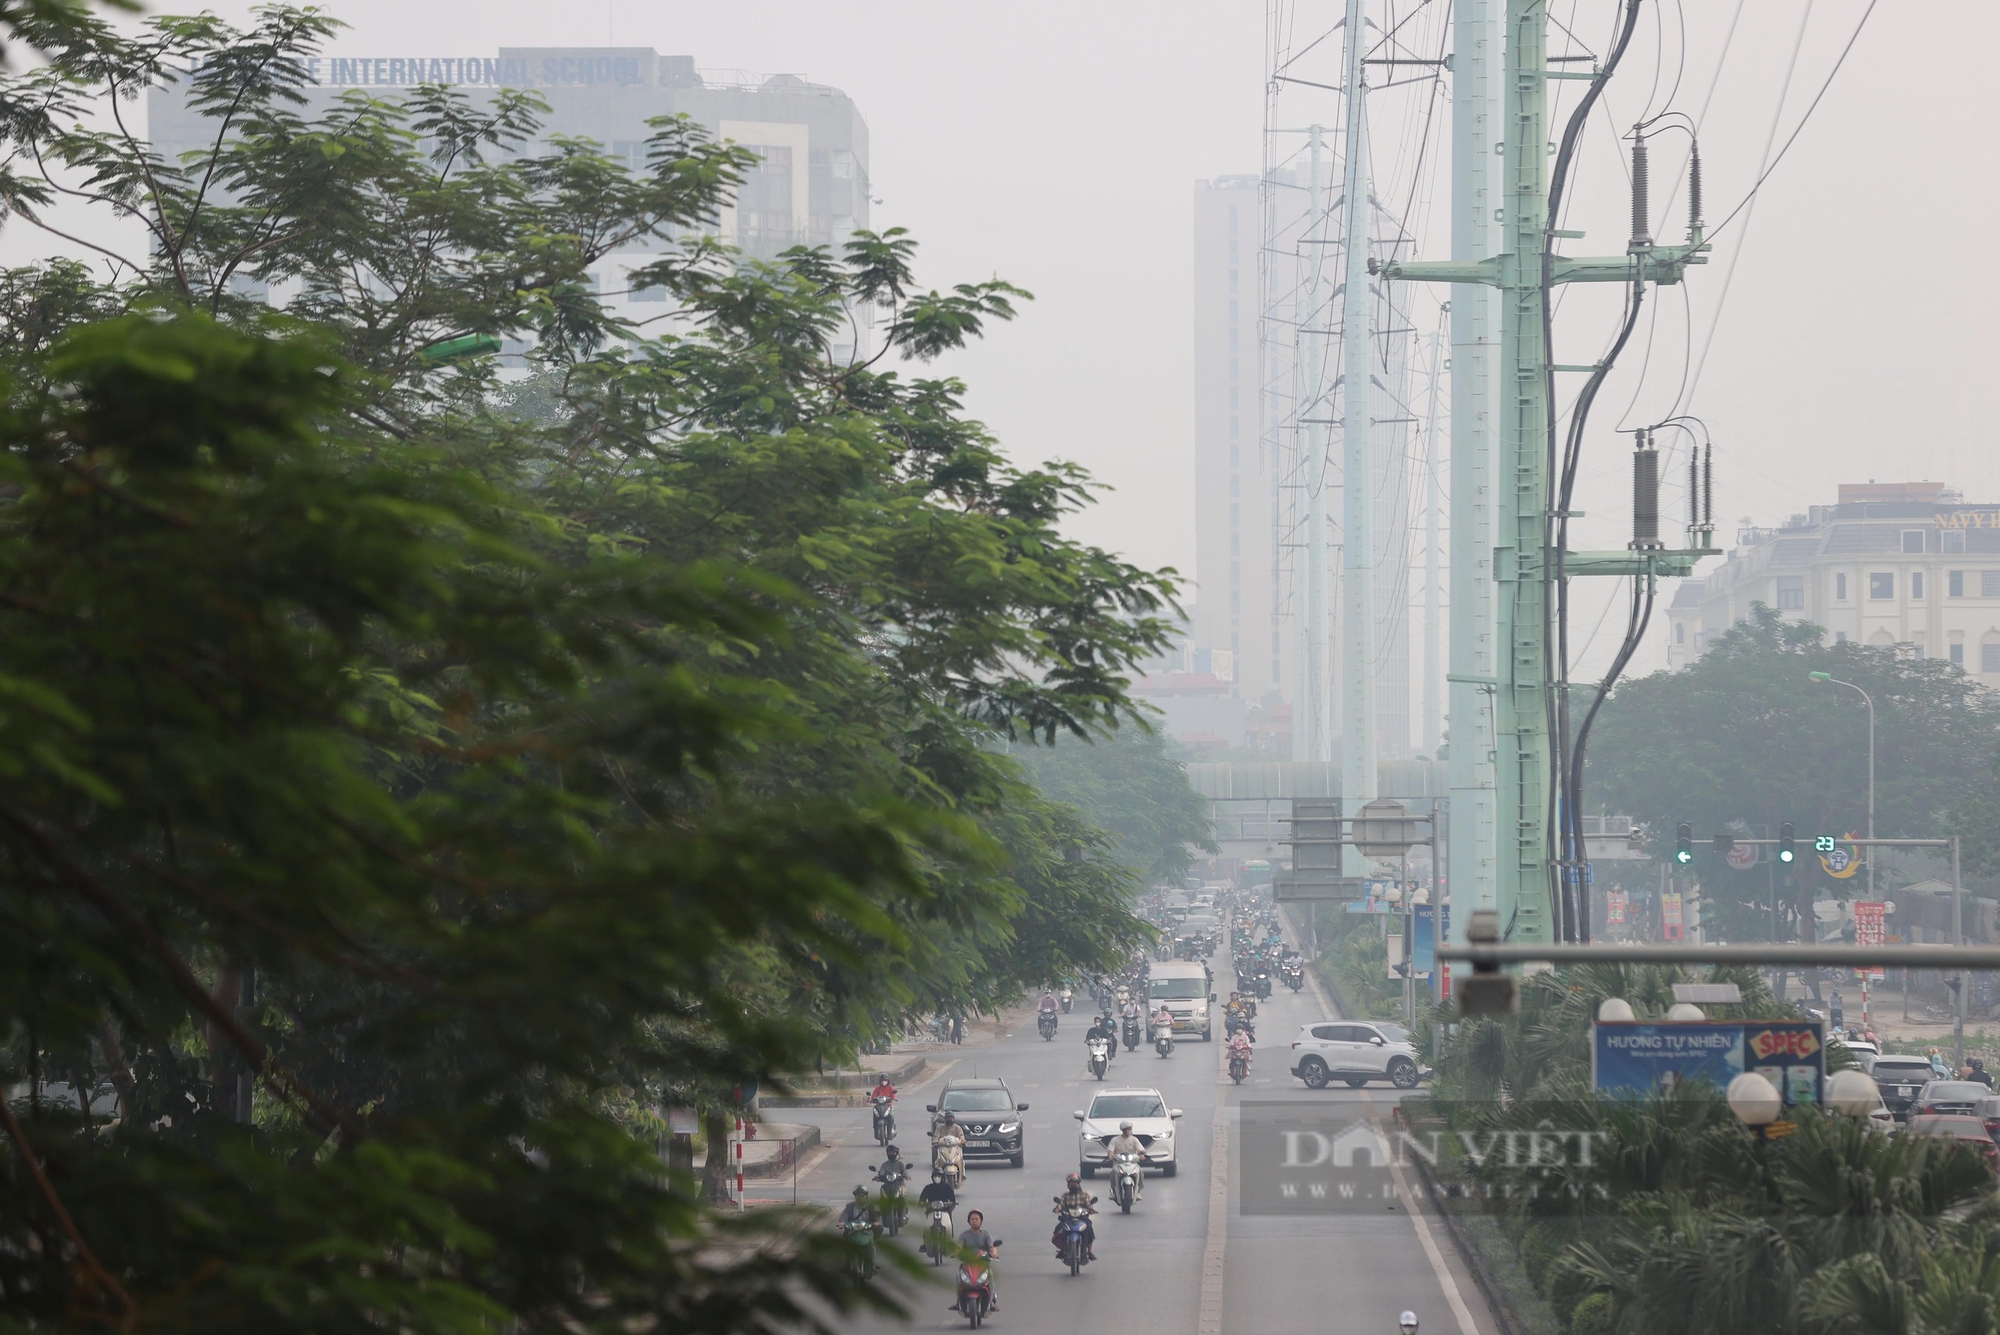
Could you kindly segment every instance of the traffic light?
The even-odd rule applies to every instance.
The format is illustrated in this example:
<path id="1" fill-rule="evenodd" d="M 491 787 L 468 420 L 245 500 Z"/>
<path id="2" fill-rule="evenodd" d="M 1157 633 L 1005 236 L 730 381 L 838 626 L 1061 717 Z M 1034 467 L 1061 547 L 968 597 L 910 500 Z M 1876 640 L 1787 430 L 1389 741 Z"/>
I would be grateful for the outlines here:
<path id="1" fill-rule="evenodd" d="M 1790 822 L 1782 822 L 1780 828 L 1777 849 L 1778 862 L 1789 864 L 1795 860 L 1794 836 L 1794 825 Z"/>
<path id="2" fill-rule="evenodd" d="M 1683 865 L 1691 864 L 1693 858 L 1691 823 L 1683 822 L 1677 825 L 1676 844 L 1674 856 L 1676 863 Z"/>

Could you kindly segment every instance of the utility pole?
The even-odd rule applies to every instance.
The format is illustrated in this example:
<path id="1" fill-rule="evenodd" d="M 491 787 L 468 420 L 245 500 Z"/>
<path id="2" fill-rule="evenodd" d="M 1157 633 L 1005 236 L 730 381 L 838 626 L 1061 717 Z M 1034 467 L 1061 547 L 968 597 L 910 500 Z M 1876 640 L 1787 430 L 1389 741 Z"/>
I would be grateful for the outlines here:
<path id="1" fill-rule="evenodd" d="M 1322 127 L 1315 125 L 1309 128 L 1308 222 L 1304 230 L 1305 277 L 1296 300 L 1294 347 L 1294 397 L 1300 482 L 1305 494 L 1305 577 L 1293 584 L 1304 604 L 1297 621 L 1293 759 L 1320 762 L 1331 760 L 1331 640 L 1328 622 L 1327 573 L 1328 484 L 1327 425 L 1330 393 L 1331 295 L 1324 280 L 1328 208 Z"/>
<path id="2" fill-rule="evenodd" d="M 1496 428 L 1498 353 L 1497 304 L 1490 286 L 1466 281 L 1450 288 L 1451 363 L 1449 575 L 1448 784 L 1457 837 L 1451 842 L 1448 875 L 1453 907 L 1451 938 L 1461 945 L 1474 910 L 1497 908 L 1494 695 L 1497 683 L 1493 559 L 1496 504 L 1492 467 Z M 1451 255 L 1455 262 L 1473 264 L 1498 251 L 1494 151 L 1500 132 L 1503 45 L 1498 0 L 1456 0 L 1453 41 Z"/>
<path id="3" fill-rule="evenodd" d="M 1441 602 L 1439 541 L 1441 480 L 1438 464 L 1436 423 L 1439 393 L 1441 330 L 1434 328 L 1430 335 L 1430 374 L 1424 450 L 1426 469 L 1424 649 L 1422 670 L 1424 683 L 1422 736 L 1424 750 L 1434 758 L 1442 738 Z M 1434 902 L 1440 906 L 1442 901 L 1434 895 Z"/>
<path id="4" fill-rule="evenodd" d="M 1375 480 L 1371 396 L 1372 308 L 1369 229 L 1371 200 L 1366 131 L 1365 0 L 1347 0 L 1345 20 L 1344 233 L 1344 284 L 1341 332 L 1343 359 L 1343 462 L 1342 613 L 1344 621 L 1342 664 L 1342 801 L 1345 812 L 1353 814 L 1378 795 L 1375 710 L 1374 503 Z M 1344 848 L 1344 869 L 1347 876 L 1366 877 L 1369 864 L 1352 845 Z"/>
<path id="5" fill-rule="evenodd" d="M 1546 0 L 1505 0 L 1506 43 L 1499 250 L 1477 260 L 1391 263 L 1381 270 L 1387 278 L 1485 285 L 1497 290 L 1501 309 L 1497 375 L 1499 394 L 1500 521 L 1494 543 L 1499 661 L 1493 677 L 1498 821 L 1494 897 L 1505 940 L 1536 945 L 1556 940 L 1552 714 L 1555 673 L 1550 620 L 1551 584 L 1558 576 L 1613 575 L 1656 581 L 1661 574 L 1687 574 L 1710 547 L 1704 531 L 1699 548 L 1675 551 L 1654 548 L 1598 553 L 1556 551 L 1551 538 L 1550 371 L 1597 369 L 1551 367 L 1545 335 L 1550 289 L 1557 283 L 1588 281 L 1634 284 L 1679 282 L 1689 264 L 1706 262 L 1698 226 L 1683 246 L 1660 246 L 1635 235 L 1624 255 L 1574 259 L 1551 252 L 1555 220 L 1549 217 L 1548 80 L 1603 77 L 1548 67 Z M 1475 901 L 1460 909 L 1465 919 L 1484 905 Z"/>

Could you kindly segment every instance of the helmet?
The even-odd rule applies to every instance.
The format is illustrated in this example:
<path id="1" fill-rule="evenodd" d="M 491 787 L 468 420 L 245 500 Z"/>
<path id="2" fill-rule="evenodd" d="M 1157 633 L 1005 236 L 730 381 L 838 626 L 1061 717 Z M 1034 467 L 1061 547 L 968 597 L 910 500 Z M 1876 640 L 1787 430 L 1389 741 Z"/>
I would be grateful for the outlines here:
<path id="1" fill-rule="evenodd" d="M 943 1121 L 946 1123 L 956 1123 L 955 1111 L 946 1110 L 943 1115 Z"/>
<path id="2" fill-rule="evenodd" d="M 1420 1325 L 1414 1311 L 1406 1310 L 1399 1316 L 1399 1328 L 1408 1335 L 1414 1335 Z"/>
<path id="3" fill-rule="evenodd" d="M 1080 1175 L 1073 1171 L 1067 1174 L 1066 1183 L 1072 1187 L 1080 1185 Z"/>
<path id="4" fill-rule="evenodd" d="M 896 1159 L 901 1155 L 898 1147 L 893 1143 L 885 1146 L 885 1156 L 890 1159 Z"/>
<path id="5" fill-rule="evenodd" d="M 934 1182 L 941 1183 L 946 1180 L 947 1175 L 944 1169 L 940 1168 L 934 1168 L 932 1178 Z"/>
<path id="6" fill-rule="evenodd" d="M 1130 1132 L 1133 1128 L 1133 1123 L 1129 1120 L 1124 1120 L 1118 1125 L 1121 1132 Z"/>
<path id="7" fill-rule="evenodd" d="M 868 1193 L 865 1187 L 861 1185 L 856 1185 L 853 1190 L 853 1196 L 858 1200 L 862 1200 L 867 1198 Z"/>

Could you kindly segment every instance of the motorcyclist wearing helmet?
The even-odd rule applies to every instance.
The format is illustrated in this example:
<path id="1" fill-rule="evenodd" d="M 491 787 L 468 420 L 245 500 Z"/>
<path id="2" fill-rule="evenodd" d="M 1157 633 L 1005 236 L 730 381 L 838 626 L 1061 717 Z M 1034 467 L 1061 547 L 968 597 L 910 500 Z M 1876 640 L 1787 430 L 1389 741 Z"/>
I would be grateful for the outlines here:
<path id="1" fill-rule="evenodd" d="M 1052 989 L 1045 988 L 1038 1005 L 1038 1012 L 1044 1014 L 1053 1014 L 1058 1010 L 1059 1006 L 1056 996 Z"/>
<path id="2" fill-rule="evenodd" d="M 1081 1207 L 1084 1215 L 1084 1240 L 1087 1259 L 1094 1260 L 1094 1225 L 1090 1220 L 1095 1213 L 1096 1197 L 1090 1195 L 1082 1188 L 1080 1174 L 1072 1172 L 1067 1175 L 1065 1192 L 1055 1198 L 1054 1211 L 1058 1218 L 1058 1224 L 1051 1240 L 1059 1260 L 1062 1256 L 1062 1240 L 1061 1218 L 1065 1209 L 1071 1206 Z"/>
<path id="3" fill-rule="evenodd" d="M 867 1223 L 872 1229 L 877 1223 L 877 1213 L 865 1186 L 857 1185 L 853 1188 L 852 1199 L 841 1211 L 838 1221 L 842 1227 L 858 1223 Z"/>
<path id="4" fill-rule="evenodd" d="M 1110 1015 L 1106 1013 L 1095 1019 L 1092 1025 L 1085 1035 L 1086 1047 L 1092 1040 L 1099 1039 L 1105 1040 L 1109 1050 L 1115 1050 L 1117 1043 L 1116 1033 Z"/>
<path id="5" fill-rule="evenodd" d="M 1132 1121 L 1126 1120 L 1120 1122 L 1118 1135 L 1109 1141 L 1106 1147 L 1105 1161 L 1107 1165 L 1115 1164 L 1116 1156 L 1122 1154 L 1137 1155 L 1143 1165 L 1147 1155 L 1145 1146 L 1134 1134 Z M 1134 1201 L 1143 1200 L 1143 1187 L 1144 1175 L 1143 1171 L 1137 1175 L 1134 1194 Z"/>
<path id="6" fill-rule="evenodd" d="M 885 1183 L 897 1173 L 902 1173 L 907 1180 L 909 1169 L 908 1163 L 901 1158 L 898 1146 L 892 1143 L 885 1147 L 883 1161 L 876 1171 L 876 1181 Z"/>

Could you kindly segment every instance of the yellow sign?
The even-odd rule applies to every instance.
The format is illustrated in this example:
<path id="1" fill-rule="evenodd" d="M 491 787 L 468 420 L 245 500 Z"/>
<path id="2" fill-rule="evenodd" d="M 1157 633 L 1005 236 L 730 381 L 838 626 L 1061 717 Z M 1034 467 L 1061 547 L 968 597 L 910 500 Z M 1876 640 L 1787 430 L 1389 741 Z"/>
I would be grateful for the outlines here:
<path id="1" fill-rule="evenodd" d="M 1853 877 L 1861 867 L 1862 861 L 1858 847 L 1850 841 L 1860 837 L 1852 831 L 1841 837 L 1848 842 L 1843 846 L 1837 843 L 1830 851 L 1820 854 L 1819 860 L 1823 870 L 1828 876 L 1837 879 L 1847 879 Z"/>
<path id="2" fill-rule="evenodd" d="M 1767 1138 L 1779 1138 L 1791 1134 L 1797 1130 L 1797 1123 L 1783 1120 L 1778 1120 L 1767 1125 L 1765 1132 Z"/>
<path id="3" fill-rule="evenodd" d="M 1980 528 L 2000 528 L 2000 510 L 1985 510 L 1935 514 L 1935 520 L 1939 527 L 1951 529 Z"/>

